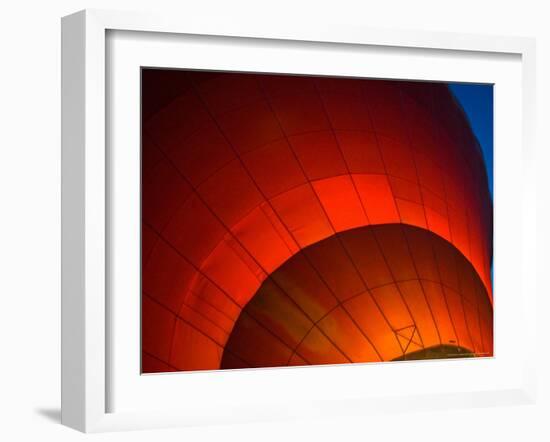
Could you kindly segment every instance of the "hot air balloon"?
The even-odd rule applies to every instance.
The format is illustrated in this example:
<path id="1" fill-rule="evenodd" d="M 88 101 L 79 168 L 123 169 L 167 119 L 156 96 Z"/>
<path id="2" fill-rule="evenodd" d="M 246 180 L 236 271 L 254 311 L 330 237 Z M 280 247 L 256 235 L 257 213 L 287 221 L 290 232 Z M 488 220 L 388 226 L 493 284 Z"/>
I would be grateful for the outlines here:
<path id="1" fill-rule="evenodd" d="M 142 70 L 142 372 L 156 372 L 371 362 L 416 359 L 493 355 L 492 234 L 492 203 L 482 154 L 465 114 L 445 84 L 439 83 L 263 74 L 146 69 Z"/>

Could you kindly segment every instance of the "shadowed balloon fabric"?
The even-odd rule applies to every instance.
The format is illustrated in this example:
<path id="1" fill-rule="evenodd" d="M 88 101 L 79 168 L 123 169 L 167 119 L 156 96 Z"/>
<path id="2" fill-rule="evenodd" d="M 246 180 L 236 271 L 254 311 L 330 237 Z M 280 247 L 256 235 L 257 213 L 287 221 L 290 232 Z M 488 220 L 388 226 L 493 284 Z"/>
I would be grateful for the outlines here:
<path id="1" fill-rule="evenodd" d="M 142 373 L 173 371 L 379 361 L 466 356 L 489 356 L 493 355 L 492 246 L 492 204 L 482 153 L 465 115 L 445 84 L 439 83 L 144 69 L 142 78 Z"/>

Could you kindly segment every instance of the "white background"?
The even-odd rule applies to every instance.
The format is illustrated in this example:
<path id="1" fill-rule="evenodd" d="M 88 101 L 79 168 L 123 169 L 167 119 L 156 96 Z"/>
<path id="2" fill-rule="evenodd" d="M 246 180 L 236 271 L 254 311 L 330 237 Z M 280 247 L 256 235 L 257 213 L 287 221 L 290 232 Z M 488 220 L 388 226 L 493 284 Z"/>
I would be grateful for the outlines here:
<path id="1" fill-rule="evenodd" d="M 507 5 L 503 2 L 463 0 L 459 2 L 423 1 L 335 1 L 324 4 L 320 1 L 279 0 L 270 2 L 250 1 L 147 1 L 101 0 L 40 2 L 23 0 L 4 5 L 0 13 L 1 53 L 0 86 L 0 294 L 2 302 L 0 309 L 0 437 L 4 440 L 79 440 L 89 437 L 99 440 L 274 440 L 402 440 L 550 440 L 550 393 L 550 357 L 547 352 L 550 328 L 543 320 L 539 324 L 539 404 L 534 406 L 374 415 L 363 418 L 341 418 L 323 422 L 311 421 L 225 426 L 178 430 L 167 430 L 85 436 L 59 425 L 60 269 L 60 17 L 85 7 L 160 11 L 165 8 L 178 14 L 214 14 L 220 20 L 240 19 L 307 22 L 313 20 L 379 27 L 536 36 L 538 40 L 538 143 L 541 151 L 550 144 L 545 122 L 550 121 L 550 90 L 546 79 L 550 79 L 550 41 L 549 12 L 543 10 L 544 2 L 525 0 Z M 539 287 L 541 316 L 549 313 L 548 291 L 542 277 L 547 254 L 542 252 L 548 245 L 548 233 L 543 227 L 550 225 L 548 206 L 549 173 L 542 170 L 550 164 L 549 152 L 542 152 L 538 160 L 539 174 Z"/>

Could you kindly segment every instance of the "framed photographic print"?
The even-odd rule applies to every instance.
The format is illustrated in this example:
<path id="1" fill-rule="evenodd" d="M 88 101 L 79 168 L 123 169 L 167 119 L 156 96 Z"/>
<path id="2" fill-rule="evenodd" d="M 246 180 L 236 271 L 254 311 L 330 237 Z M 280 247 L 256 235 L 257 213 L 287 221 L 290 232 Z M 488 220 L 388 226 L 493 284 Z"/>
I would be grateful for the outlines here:
<path id="1" fill-rule="evenodd" d="M 530 39 L 365 30 L 343 28 L 259 29 L 241 24 L 218 25 L 125 13 L 87 11 L 63 18 L 63 422 L 83 432 L 370 412 L 531 402 L 535 392 L 531 358 L 534 328 L 534 184 L 528 172 L 532 160 L 534 75 L 533 43 Z"/>

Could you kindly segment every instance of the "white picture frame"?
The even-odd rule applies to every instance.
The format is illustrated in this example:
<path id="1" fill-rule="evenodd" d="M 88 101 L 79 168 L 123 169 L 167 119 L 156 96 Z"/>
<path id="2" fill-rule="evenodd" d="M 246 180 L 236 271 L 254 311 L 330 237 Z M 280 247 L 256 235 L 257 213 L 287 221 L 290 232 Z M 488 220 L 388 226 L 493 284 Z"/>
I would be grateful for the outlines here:
<path id="1" fill-rule="evenodd" d="M 534 341 L 536 312 L 535 259 L 536 253 L 535 222 L 535 182 L 534 171 L 535 44 L 533 39 L 441 33 L 363 29 L 309 23 L 298 28 L 282 24 L 222 23 L 121 12 L 87 10 L 62 18 L 62 361 L 62 423 L 85 432 L 161 427 L 222 422 L 242 422 L 279 418 L 369 413 L 375 410 L 393 412 L 406 409 L 425 409 L 532 403 L 536 396 Z M 522 185 L 518 196 L 522 209 L 516 224 L 520 229 L 517 242 L 521 277 L 515 282 L 522 285 L 516 308 L 523 312 L 521 319 L 526 345 L 517 357 L 521 365 L 521 376 L 503 387 L 450 393 L 434 391 L 424 394 L 396 394 L 350 397 L 338 394 L 309 401 L 294 400 L 285 404 L 255 403 L 252 397 L 235 404 L 232 414 L 198 407 L 192 413 L 183 406 L 181 411 L 159 409 L 111 410 L 109 397 L 112 386 L 110 373 L 114 359 L 108 333 L 113 321 L 109 296 L 109 242 L 114 231 L 108 228 L 109 211 L 116 200 L 109 195 L 108 148 L 109 88 L 107 70 L 109 59 L 107 36 L 111 31 L 154 33 L 176 36 L 217 36 L 230 42 L 240 39 L 257 39 L 294 44 L 338 44 L 340 48 L 371 46 L 383 50 L 397 47 L 406 50 L 424 49 L 444 53 L 471 53 L 482 58 L 489 54 L 507 54 L 517 56 L 521 65 L 521 121 L 516 122 L 521 140 L 516 152 L 522 163 L 521 175 Z M 252 371 L 260 384 L 276 372 L 272 371 Z M 336 376 L 344 367 L 324 367 L 324 376 Z M 164 376 L 163 384 L 173 382 L 174 377 Z"/>

